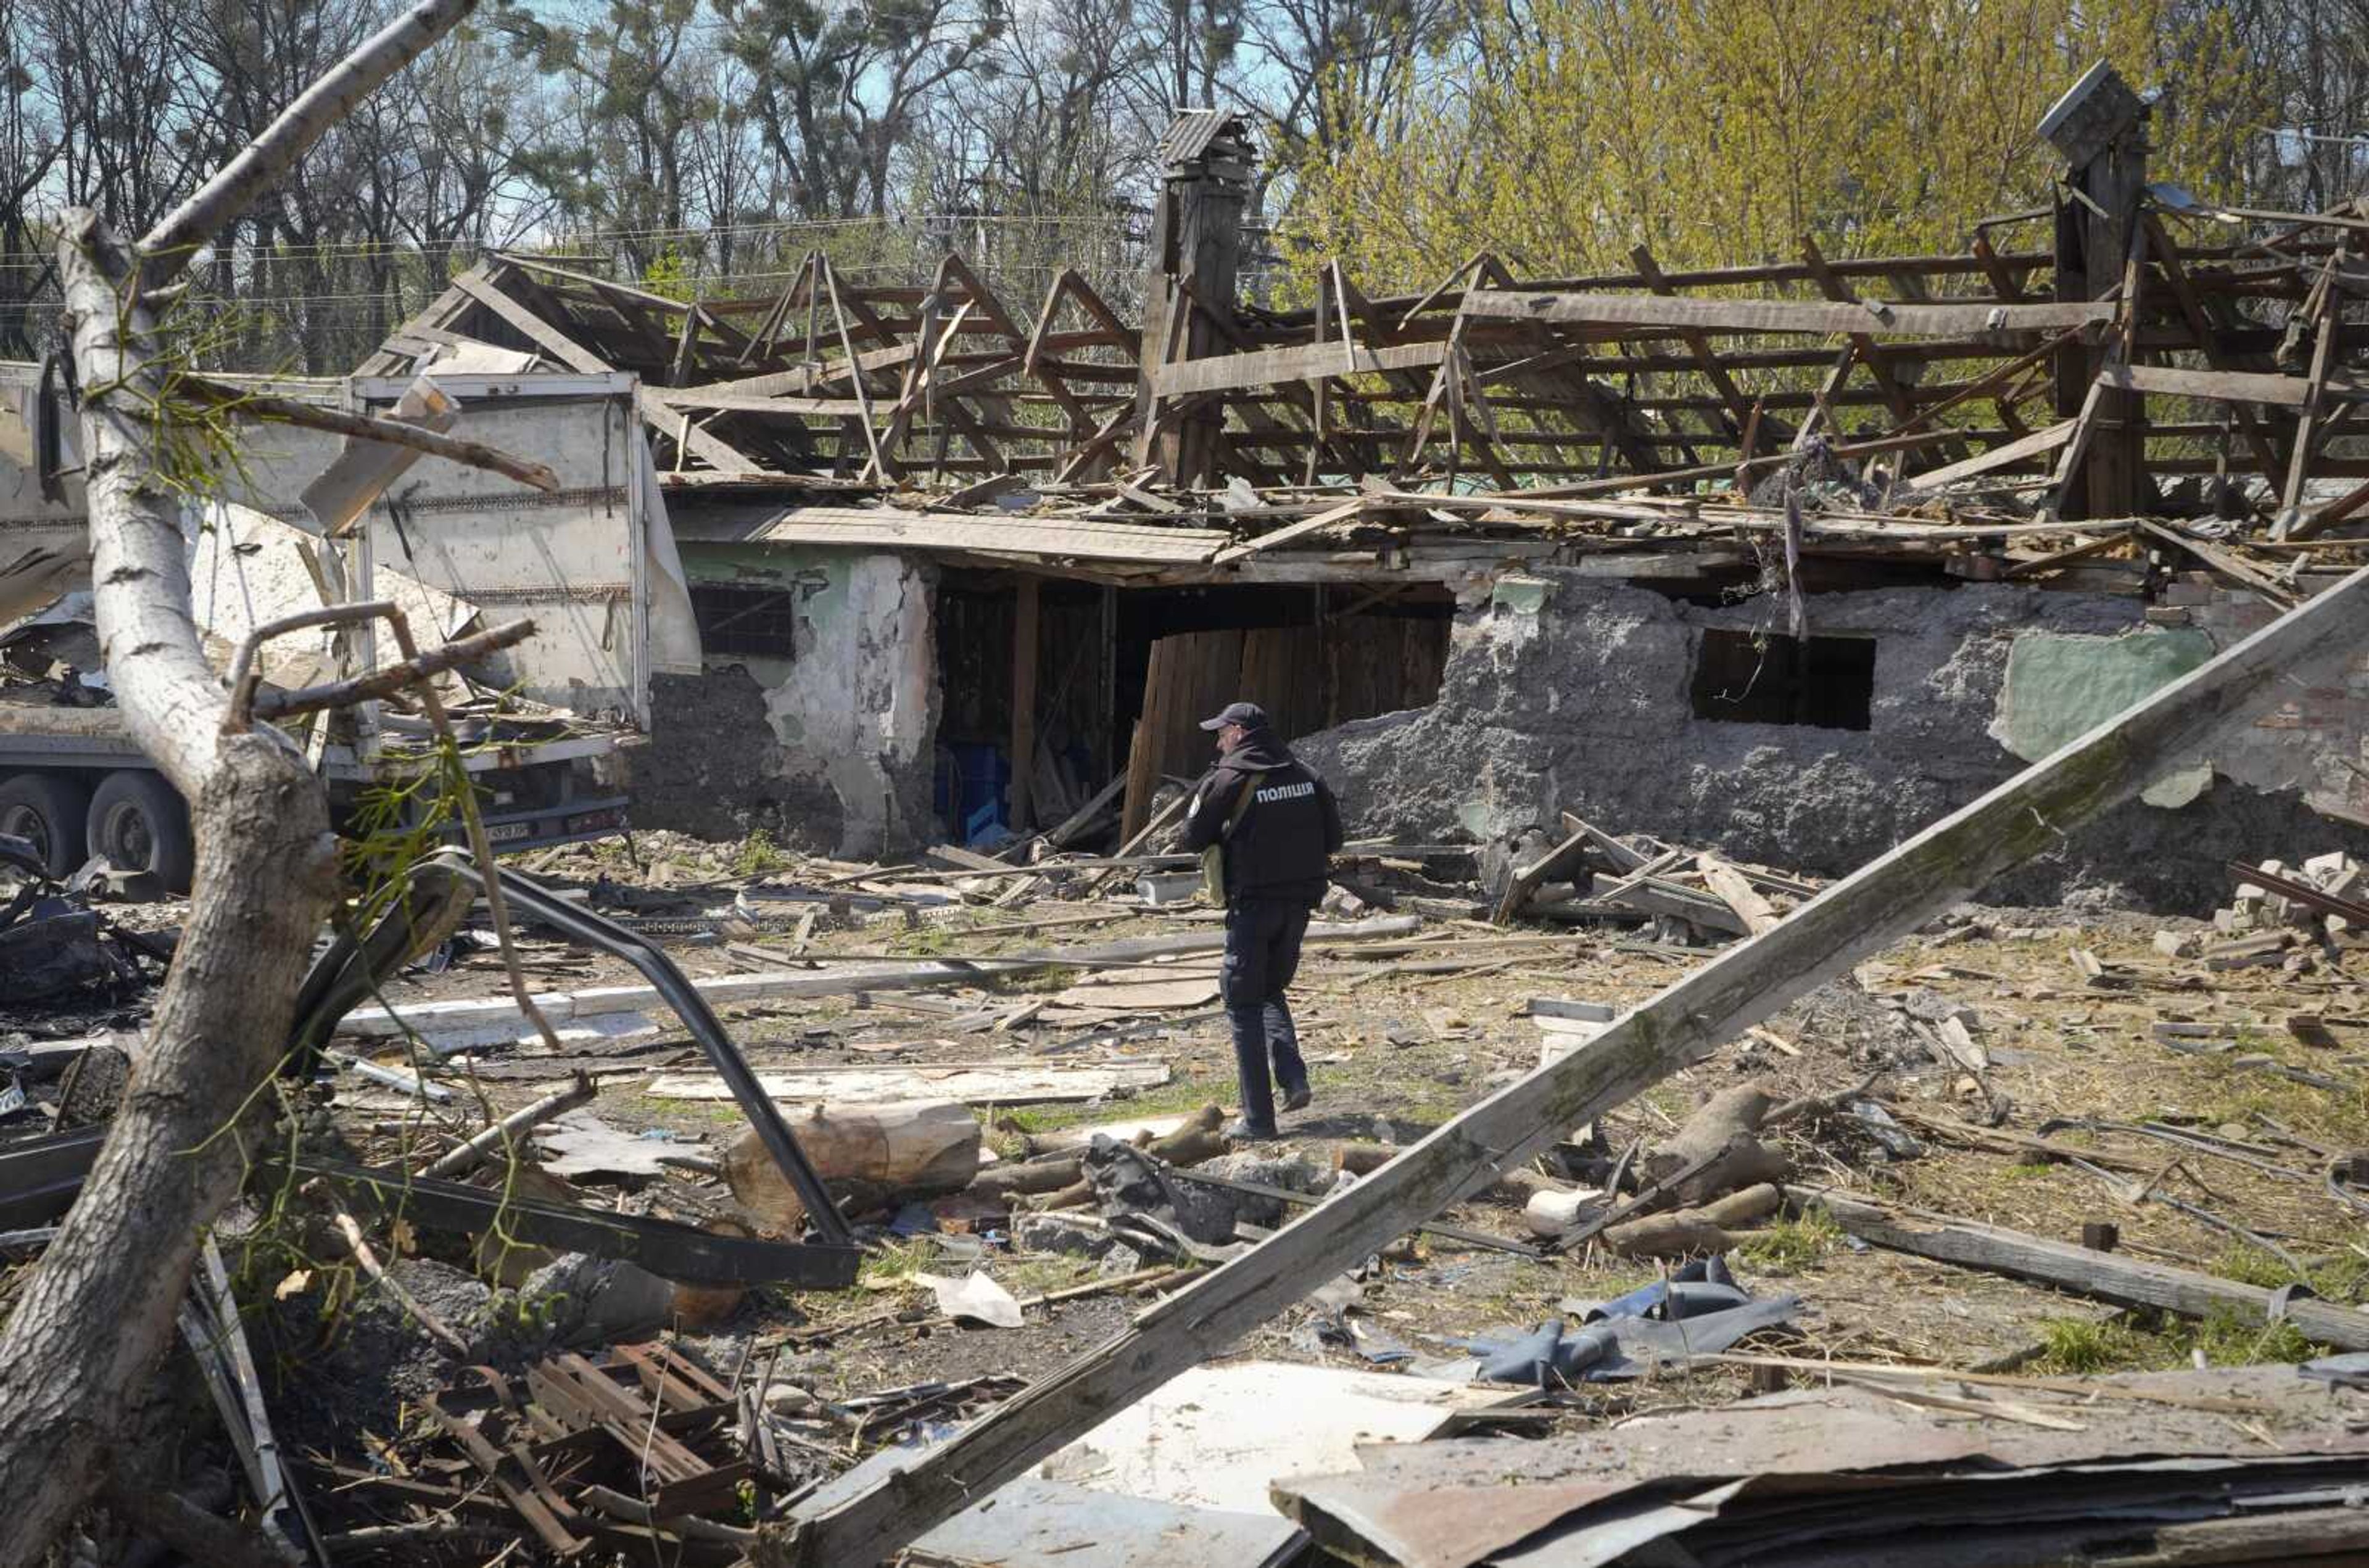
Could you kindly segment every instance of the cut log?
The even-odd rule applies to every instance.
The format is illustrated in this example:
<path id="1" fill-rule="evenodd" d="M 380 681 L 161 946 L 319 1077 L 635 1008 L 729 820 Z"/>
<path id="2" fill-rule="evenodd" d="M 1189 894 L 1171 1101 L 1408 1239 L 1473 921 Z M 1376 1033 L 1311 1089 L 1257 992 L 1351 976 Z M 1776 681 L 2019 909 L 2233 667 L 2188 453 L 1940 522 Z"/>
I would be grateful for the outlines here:
<path id="1" fill-rule="evenodd" d="M 1608 1228 L 1602 1235 L 1608 1248 L 1619 1255 L 1633 1257 L 1665 1256 L 1723 1251 L 1734 1244 L 1732 1231 L 1777 1212 L 1784 1203 L 1781 1190 L 1772 1183 L 1760 1183 L 1697 1207 L 1644 1217 Z"/>
<path id="2" fill-rule="evenodd" d="M 1669 1180 L 1671 1173 L 1716 1156 L 1710 1164 L 1675 1185 L 1674 1195 L 1681 1205 L 1689 1205 L 1744 1185 L 1778 1179 L 1786 1173 L 1787 1160 L 1753 1138 L 1777 1099 L 1760 1083 L 1745 1083 L 1720 1092 L 1693 1114 L 1677 1135 L 1643 1161 L 1643 1171 L 1654 1181 Z"/>
<path id="3" fill-rule="evenodd" d="M 1688 1209 L 1642 1217 L 1606 1230 L 1601 1238 L 1608 1249 L 1623 1257 L 1660 1257 L 1723 1252 L 1734 1243 L 1727 1230 L 1704 1218 L 1700 1210 Z"/>
<path id="4" fill-rule="evenodd" d="M 1846 1232 L 1875 1246 L 1986 1272 L 2031 1280 L 2121 1306 L 2158 1308 L 2196 1319 L 2225 1309 L 2252 1324 L 2271 1322 L 2273 1292 L 2266 1288 L 1916 1208 L 1877 1203 L 1862 1196 L 1826 1188 L 1790 1186 L 1784 1190 L 1789 1207 L 1822 1207 Z M 2309 1298 L 2287 1300 L 2283 1313 L 2307 1339 L 2348 1351 L 2369 1350 L 2369 1313 Z"/>
<path id="5" fill-rule="evenodd" d="M 968 1107 L 954 1102 L 909 1102 L 831 1107 L 817 1104 L 801 1112 L 786 1106 L 784 1118 L 809 1162 L 825 1181 L 860 1181 L 899 1195 L 922 1196 L 961 1190 L 978 1175 L 982 1131 Z M 725 1154 L 726 1179 L 737 1200 L 752 1213 L 785 1230 L 795 1230 L 807 1211 L 752 1127 L 734 1140 Z"/>

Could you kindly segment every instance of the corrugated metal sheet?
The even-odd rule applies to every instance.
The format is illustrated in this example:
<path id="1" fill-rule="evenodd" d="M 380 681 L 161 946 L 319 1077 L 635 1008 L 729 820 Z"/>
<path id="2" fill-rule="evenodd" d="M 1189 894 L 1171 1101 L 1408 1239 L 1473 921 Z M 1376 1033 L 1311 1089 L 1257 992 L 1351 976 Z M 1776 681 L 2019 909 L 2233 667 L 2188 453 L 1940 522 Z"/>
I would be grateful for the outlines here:
<path id="1" fill-rule="evenodd" d="M 1182 110 L 1163 137 L 1160 155 L 1165 163 L 1189 162 L 1202 157 L 1221 133 L 1241 124 L 1242 117 L 1231 111 L 1209 109 Z"/>

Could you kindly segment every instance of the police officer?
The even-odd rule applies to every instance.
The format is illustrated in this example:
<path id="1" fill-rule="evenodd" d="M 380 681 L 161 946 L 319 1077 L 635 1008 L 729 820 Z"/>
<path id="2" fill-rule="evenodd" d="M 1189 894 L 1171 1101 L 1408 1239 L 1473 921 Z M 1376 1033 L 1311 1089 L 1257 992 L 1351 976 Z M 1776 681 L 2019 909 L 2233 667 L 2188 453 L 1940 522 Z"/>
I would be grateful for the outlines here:
<path id="1" fill-rule="evenodd" d="M 1227 899 L 1223 994 L 1236 1050 L 1242 1116 L 1224 1130 L 1234 1139 L 1264 1139 L 1276 1134 L 1270 1067 L 1287 1111 L 1301 1109 L 1310 1101 L 1310 1081 L 1284 993 L 1295 974 L 1305 928 L 1328 883 L 1329 855 L 1344 842 L 1337 805 L 1326 782 L 1294 759 L 1258 704 L 1236 701 L 1199 727 L 1215 733 L 1220 757 L 1196 788 L 1186 817 L 1184 842 L 1196 851 L 1219 844 Z"/>

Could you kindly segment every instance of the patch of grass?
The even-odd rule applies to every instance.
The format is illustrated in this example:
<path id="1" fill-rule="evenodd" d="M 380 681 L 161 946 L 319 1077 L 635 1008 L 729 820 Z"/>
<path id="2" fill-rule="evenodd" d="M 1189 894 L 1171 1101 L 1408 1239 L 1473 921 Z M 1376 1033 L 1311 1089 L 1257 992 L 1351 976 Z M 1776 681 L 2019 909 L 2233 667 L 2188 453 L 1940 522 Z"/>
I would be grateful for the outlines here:
<path id="1" fill-rule="evenodd" d="M 2050 1318 L 2040 1324 L 2043 1352 L 2026 1369 L 2043 1375 L 2083 1376 L 2113 1371 L 2157 1368 L 2174 1364 L 2178 1351 L 2161 1336 L 2145 1333 L 2118 1319 Z"/>
<path id="2" fill-rule="evenodd" d="M 2326 1347 L 2314 1345 L 2291 1321 L 2266 1325 L 2226 1309 L 2218 1309 L 2200 1322 L 2169 1314 L 2133 1313 L 2105 1320 L 2050 1319 L 2042 1323 L 2042 1340 L 2046 1351 L 2027 1368 L 2043 1375 L 2087 1375 L 2113 1372 L 2182 1368 L 2192 1366 L 2200 1351 L 2208 1366 L 2226 1368 L 2259 1364 L 2294 1363 L 2326 1352 Z"/>
<path id="3" fill-rule="evenodd" d="M 997 1259 L 993 1271 L 996 1280 L 1016 1298 L 1022 1299 L 1082 1283 L 1095 1274 L 1097 1265 L 1092 1259 L 1063 1254 L 1051 1254 Z"/>
<path id="4" fill-rule="evenodd" d="M 859 1263 L 858 1288 L 876 1288 L 907 1280 L 915 1273 L 927 1272 L 936 1254 L 934 1247 L 927 1242 L 917 1240 L 884 1243 L 878 1251 L 867 1253 Z"/>
<path id="5" fill-rule="evenodd" d="M 2295 1282 L 2295 1273 L 2266 1250 L 2241 1242 L 2234 1242 L 2211 1261 L 2210 1272 L 2221 1277 L 2272 1290 Z M 2359 1300 L 2369 1283 L 2369 1260 L 2348 1251 L 2306 1270 L 2303 1280 L 2318 1297 L 2332 1302 L 2350 1303 Z"/>
<path id="6" fill-rule="evenodd" d="M 1812 1207 L 1797 1218 L 1785 1219 L 1739 1238 L 1736 1253 L 1746 1262 L 1768 1273 L 1782 1275 L 1797 1272 L 1818 1260 L 1840 1243 L 1843 1233 L 1838 1224 L 1822 1208 Z"/>
<path id="7" fill-rule="evenodd" d="M 2315 1288 L 2323 1299 L 2344 1303 L 2358 1303 L 2369 1297 L 2369 1259 L 2357 1251 L 2346 1251 L 2312 1271 L 2312 1282 Z"/>
<path id="8" fill-rule="evenodd" d="M 791 864 L 789 857 L 782 852 L 767 830 L 760 828 L 751 831 L 734 851 L 729 865 L 734 876 L 744 878 L 759 878 L 786 867 Z"/>
<path id="9" fill-rule="evenodd" d="M 2226 1309 L 2218 1309 L 2193 1328 L 2189 1343 L 2203 1352 L 2209 1366 L 2229 1367 L 2268 1363 L 2295 1363 L 2327 1352 L 2327 1347 L 2312 1344 L 2291 1320 L 2266 1324 L 2253 1322 Z"/>
<path id="10" fill-rule="evenodd" d="M 2030 1180 L 2045 1178 L 2051 1174 L 2055 1168 L 2054 1162 L 2036 1160 L 2015 1163 L 2005 1168 L 2003 1175 L 2017 1180 Z"/>
<path id="11" fill-rule="evenodd" d="M 2295 1272 L 2272 1253 L 2244 1242 L 2235 1242 L 2211 1261 L 2210 1271 L 2221 1277 L 2272 1289 L 2295 1282 Z"/>
<path id="12" fill-rule="evenodd" d="M 1002 972 L 983 977 L 978 982 L 979 989 L 993 994 L 1009 995 L 1059 991 L 1077 982 L 1085 972 L 1077 967 L 1058 966 L 1047 968 Z"/>
<path id="13" fill-rule="evenodd" d="M 917 957 L 933 957 L 953 950 L 957 932 L 946 924 L 924 923 L 899 932 L 889 939 L 887 946 L 898 954 Z"/>

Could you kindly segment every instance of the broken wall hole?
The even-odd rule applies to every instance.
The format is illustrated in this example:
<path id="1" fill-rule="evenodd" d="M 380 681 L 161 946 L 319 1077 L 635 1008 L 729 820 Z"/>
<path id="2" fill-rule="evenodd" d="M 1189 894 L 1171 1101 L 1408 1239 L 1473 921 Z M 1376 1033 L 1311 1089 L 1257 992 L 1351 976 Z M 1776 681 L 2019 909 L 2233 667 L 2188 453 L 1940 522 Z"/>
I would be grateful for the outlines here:
<path id="1" fill-rule="evenodd" d="M 950 837 L 978 846 L 1066 821 L 1125 775 L 1125 798 L 1107 802 L 1116 818 L 1072 841 L 1139 831 L 1161 780 L 1197 776 L 1208 762 L 1211 743 L 1197 723 L 1238 697 L 1261 703 L 1286 740 L 1361 717 L 1430 704 L 1439 694 L 1455 602 L 1447 589 L 1428 582 L 1380 591 L 1360 584 L 1120 588 L 1014 574 L 1010 578 L 946 574 L 934 594 L 941 701 L 933 805 Z M 1033 618 L 1034 645 L 1015 657 L 1018 626 Z M 1024 716 L 1014 697 L 1024 687 L 1035 694 Z M 1024 783 L 1017 761 L 1024 750 L 1032 759 Z"/>
<path id="2" fill-rule="evenodd" d="M 1693 715 L 1710 721 L 1787 725 L 1818 728 L 1864 731 L 1870 727 L 1877 640 L 1871 636 L 1818 635 L 1802 640 L 1781 634 L 1708 628 L 1700 633 L 1689 693 Z"/>
<path id="3" fill-rule="evenodd" d="M 798 594 L 790 589 L 772 587 L 751 587 L 703 582 L 692 585 L 690 594 L 704 652 L 709 655 L 733 655 L 785 659 L 795 658 Z"/>

